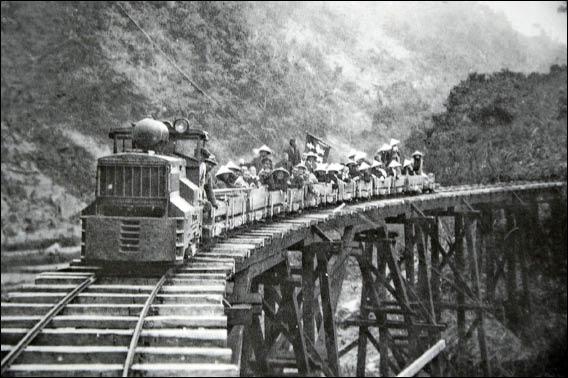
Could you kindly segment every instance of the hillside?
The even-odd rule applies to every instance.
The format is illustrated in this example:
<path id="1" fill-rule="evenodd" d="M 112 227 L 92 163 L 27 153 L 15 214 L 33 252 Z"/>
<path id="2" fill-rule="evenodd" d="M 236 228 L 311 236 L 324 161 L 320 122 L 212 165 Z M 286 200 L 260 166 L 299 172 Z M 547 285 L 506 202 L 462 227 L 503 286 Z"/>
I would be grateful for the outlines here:
<path id="1" fill-rule="evenodd" d="M 507 71 L 486 75 L 472 74 L 453 89 L 447 99 L 445 111 L 435 115 L 431 126 L 415 130 L 405 143 L 425 151 L 428 159 L 428 167 L 441 182 L 449 184 L 468 183 L 482 183 L 517 180 L 566 179 L 567 161 L 566 149 L 567 137 L 567 70 L 565 66 L 552 66 L 548 74 L 533 73 L 529 75 Z"/>
<path id="2" fill-rule="evenodd" d="M 333 142 L 335 158 L 355 145 L 370 152 L 391 136 L 404 140 L 413 131 L 431 127 L 431 113 L 441 111 L 451 88 L 473 72 L 488 73 L 505 69 L 522 72 L 546 72 L 551 64 L 566 64 L 566 46 L 556 44 L 544 36 L 531 38 L 516 33 L 505 19 L 482 5 L 457 3 L 405 4 L 298 3 L 120 2 L 120 6 L 154 39 L 168 58 L 155 49 L 116 3 L 94 2 L 6 2 L 2 2 L 2 74 L 1 83 L 2 155 L 2 243 L 54 233 L 76 234 L 77 211 L 93 198 L 94 160 L 109 151 L 106 133 L 110 127 L 121 126 L 150 114 L 158 118 L 173 118 L 195 110 L 201 126 L 212 135 L 214 151 L 222 161 L 235 156 L 250 156 L 252 148 L 267 143 L 279 151 L 291 135 L 302 139 L 306 130 Z M 206 98 L 183 78 L 168 60 L 172 59 L 212 100 Z"/>

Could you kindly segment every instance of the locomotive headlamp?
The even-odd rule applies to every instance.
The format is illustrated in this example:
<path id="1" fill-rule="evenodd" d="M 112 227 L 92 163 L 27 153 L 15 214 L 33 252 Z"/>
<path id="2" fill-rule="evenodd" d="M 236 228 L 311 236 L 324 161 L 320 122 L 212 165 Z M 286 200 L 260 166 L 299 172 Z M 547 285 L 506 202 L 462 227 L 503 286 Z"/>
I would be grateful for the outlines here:
<path id="1" fill-rule="evenodd" d="M 185 118 L 181 118 L 174 121 L 174 129 L 175 129 L 177 133 L 181 134 L 185 132 L 189 129 L 189 120 Z"/>

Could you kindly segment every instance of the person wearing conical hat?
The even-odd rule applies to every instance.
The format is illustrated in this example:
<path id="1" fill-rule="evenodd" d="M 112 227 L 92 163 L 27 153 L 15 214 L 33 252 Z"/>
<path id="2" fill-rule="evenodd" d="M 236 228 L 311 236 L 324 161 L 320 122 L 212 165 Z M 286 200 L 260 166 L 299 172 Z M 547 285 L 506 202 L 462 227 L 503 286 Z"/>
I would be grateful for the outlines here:
<path id="1" fill-rule="evenodd" d="M 374 159 L 371 165 L 371 170 L 372 174 L 379 178 L 383 178 L 388 176 L 386 172 L 383 168 L 384 166 L 382 162 L 375 160 Z"/>
<path id="2" fill-rule="evenodd" d="M 307 168 L 302 160 L 295 167 L 293 167 L 290 178 L 291 186 L 292 187 L 298 189 L 303 188 L 305 183 Z"/>
<path id="3" fill-rule="evenodd" d="M 401 156 L 399 148 L 400 141 L 396 139 L 392 138 L 391 137 L 390 144 L 391 149 L 390 152 L 390 161 L 397 160 L 400 164 L 401 160 Z"/>
<path id="4" fill-rule="evenodd" d="M 365 160 L 366 156 L 366 153 L 362 152 L 363 151 L 358 151 L 353 158 L 353 159 L 357 164 L 361 164 L 362 161 Z"/>
<path id="5" fill-rule="evenodd" d="M 358 165 L 356 161 L 352 160 L 348 160 L 345 164 L 345 165 L 348 169 L 349 176 L 351 180 L 358 180 L 359 176 Z"/>
<path id="6" fill-rule="evenodd" d="M 388 144 L 384 143 L 378 150 L 375 159 L 382 162 L 384 166 L 387 166 L 390 161 L 390 156 L 391 146 Z M 378 155 L 378 160 L 377 158 Z"/>
<path id="7" fill-rule="evenodd" d="M 313 173 L 315 169 L 317 166 L 317 160 L 318 156 L 315 152 L 311 151 L 305 152 L 306 160 L 305 164 L 308 170 L 309 171 Z"/>
<path id="8" fill-rule="evenodd" d="M 236 180 L 236 176 L 234 172 L 229 169 L 225 166 L 221 166 L 216 173 L 215 176 L 217 179 L 217 187 L 222 189 L 227 188 L 234 188 L 234 181 Z"/>
<path id="9" fill-rule="evenodd" d="M 272 165 L 272 161 L 269 157 L 265 157 L 262 161 L 262 169 L 259 171 L 258 176 L 261 183 L 261 185 L 269 186 L 269 188 L 272 184 L 272 172 L 273 168 Z"/>
<path id="10" fill-rule="evenodd" d="M 414 172 L 412 168 L 413 161 L 410 159 L 404 159 L 404 161 L 402 169 L 402 174 L 405 175 L 414 175 Z"/>
<path id="11" fill-rule="evenodd" d="M 241 176 L 242 174 L 242 168 L 234 163 L 233 161 L 229 161 L 225 166 L 229 169 L 234 172 L 236 176 Z"/>
<path id="12" fill-rule="evenodd" d="M 263 166 L 262 160 L 266 158 L 272 156 L 273 152 L 268 146 L 264 145 L 259 148 L 254 150 L 254 151 L 256 155 L 251 164 L 252 166 L 253 164 L 260 174 L 260 170 L 264 167 Z"/>
<path id="13" fill-rule="evenodd" d="M 239 167 L 241 168 L 243 175 L 244 173 L 244 169 L 247 168 L 248 170 L 248 167 L 244 159 L 242 157 L 239 161 Z"/>
<path id="14" fill-rule="evenodd" d="M 277 190 L 286 191 L 290 184 L 289 178 L 290 176 L 289 172 L 283 167 L 279 167 L 272 171 L 272 179 L 271 186 L 269 186 L 269 190 Z"/>
<path id="15" fill-rule="evenodd" d="M 397 161 L 396 160 L 392 160 L 389 164 L 388 169 L 389 167 L 389 176 L 393 176 L 396 178 L 398 178 L 401 174 L 401 164 Z"/>
<path id="16" fill-rule="evenodd" d="M 358 168 L 358 171 L 362 180 L 367 183 L 371 182 L 372 178 L 370 170 L 371 166 L 365 162 L 363 161 Z"/>
<path id="17" fill-rule="evenodd" d="M 327 180 L 327 165 L 322 163 L 318 163 L 317 165 L 316 163 L 316 168 L 314 169 L 314 173 L 316 177 L 320 183 L 325 183 Z"/>
<path id="18" fill-rule="evenodd" d="M 412 155 L 412 169 L 415 175 L 422 175 L 423 173 L 423 154 L 419 151 L 415 151 Z"/>

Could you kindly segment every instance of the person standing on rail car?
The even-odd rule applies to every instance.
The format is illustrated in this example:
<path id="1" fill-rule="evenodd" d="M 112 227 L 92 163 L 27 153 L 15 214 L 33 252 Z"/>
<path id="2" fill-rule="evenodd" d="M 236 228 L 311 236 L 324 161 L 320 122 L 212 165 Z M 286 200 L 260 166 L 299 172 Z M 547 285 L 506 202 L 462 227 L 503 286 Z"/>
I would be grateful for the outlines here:
<path id="1" fill-rule="evenodd" d="M 273 152 L 268 146 L 264 145 L 258 149 L 258 156 L 256 156 L 253 160 L 251 164 L 256 168 L 257 172 L 261 173 L 260 172 L 263 167 L 263 160 L 266 158 L 270 157 L 273 153 Z"/>
<path id="2" fill-rule="evenodd" d="M 308 171 L 313 173 L 314 172 L 316 168 L 318 163 L 317 162 L 318 155 L 312 151 L 308 151 L 305 155 L 306 156 L 306 160 L 305 164 L 307 168 Z"/>
<path id="3" fill-rule="evenodd" d="M 376 158 L 378 161 L 382 162 L 383 166 L 387 167 L 390 162 L 390 152 L 391 148 L 389 144 L 384 143 L 379 149 L 377 152 L 378 159 Z"/>
<path id="4" fill-rule="evenodd" d="M 215 155 L 211 154 L 205 159 L 206 169 L 206 177 L 204 187 L 205 194 L 207 199 L 213 208 L 217 209 L 218 205 L 213 191 L 213 176 L 212 171 L 217 164 L 216 160 Z"/>
<path id="5" fill-rule="evenodd" d="M 419 151 L 415 151 L 412 155 L 413 161 L 412 165 L 412 169 L 415 175 L 422 175 L 423 173 L 423 154 Z"/>
<path id="6" fill-rule="evenodd" d="M 287 158 L 287 162 L 286 166 L 289 172 L 291 171 L 293 167 L 294 167 L 301 162 L 301 154 L 296 144 L 296 140 L 292 137 L 289 142 L 289 145 L 286 150 Z"/>
<path id="7" fill-rule="evenodd" d="M 339 176 L 343 168 L 340 164 L 329 164 L 327 170 L 327 181 L 328 183 L 332 183 L 332 189 L 338 189 L 339 185 L 339 183 L 341 180 Z"/>
<path id="8" fill-rule="evenodd" d="M 391 163 L 394 159 L 396 162 L 401 163 L 401 154 L 399 148 L 400 141 L 396 139 L 392 138 L 391 137 L 390 144 L 391 149 L 390 154 L 390 159 Z"/>

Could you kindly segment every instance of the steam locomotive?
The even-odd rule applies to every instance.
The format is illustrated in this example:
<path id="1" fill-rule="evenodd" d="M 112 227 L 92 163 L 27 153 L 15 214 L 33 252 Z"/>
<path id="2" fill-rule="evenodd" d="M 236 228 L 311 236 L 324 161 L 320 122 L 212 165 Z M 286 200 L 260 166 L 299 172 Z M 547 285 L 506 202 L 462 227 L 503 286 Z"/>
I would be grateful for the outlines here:
<path id="1" fill-rule="evenodd" d="M 310 184 L 300 188 L 270 191 L 266 187 L 239 189 L 214 189 L 218 205 L 217 209 L 210 207 L 204 197 L 205 167 L 202 151 L 209 139 L 207 132 L 191 127 L 193 122 L 186 118 L 177 119 L 173 123 L 146 118 L 125 128 L 111 130 L 109 136 L 113 141 L 113 154 L 98 159 L 97 166 L 95 200 L 82 211 L 82 259 L 87 262 L 100 264 L 119 263 L 180 263 L 195 253 L 199 245 L 210 242 L 228 231 L 246 224 L 284 214 L 300 212 L 305 209 L 322 207 L 340 203 L 394 195 L 413 194 L 435 190 L 434 175 L 425 175 L 376 178 L 369 182 L 361 181 Z"/>

